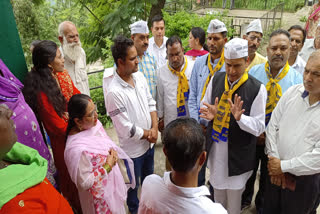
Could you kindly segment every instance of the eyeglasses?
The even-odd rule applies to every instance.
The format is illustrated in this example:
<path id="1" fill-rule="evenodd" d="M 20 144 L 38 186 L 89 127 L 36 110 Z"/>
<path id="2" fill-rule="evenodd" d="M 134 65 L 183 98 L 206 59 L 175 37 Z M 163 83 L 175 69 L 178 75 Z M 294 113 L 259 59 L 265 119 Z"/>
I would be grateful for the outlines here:
<path id="1" fill-rule="evenodd" d="M 255 36 L 250 36 L 248 37 L 251 41 L 255 41 L 257 38 L 257 42 L 259 42 L 259 44 L 262 40 L 263 39 Z"/>

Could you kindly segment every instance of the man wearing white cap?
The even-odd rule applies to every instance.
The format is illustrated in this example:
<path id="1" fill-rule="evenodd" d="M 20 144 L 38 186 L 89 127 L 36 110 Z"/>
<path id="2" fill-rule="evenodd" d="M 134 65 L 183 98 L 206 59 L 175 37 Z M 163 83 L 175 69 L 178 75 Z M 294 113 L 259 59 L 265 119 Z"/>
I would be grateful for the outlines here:
<path id="1" fill-rule="evenodd" d="M 245 186 L 246 182 L 251 175 L 254 167 L 256 142 L 256 137 L 263 133 L 265 128 L 265 106 L 267 97 L 267 93 L 264 85 L 251 76 L 245 71 L 248 54 L 248 43 L 245 39 L 235 38 L 226 44 L 224 57 L 225 59 L 226 73 L 217 73 L 213 78 L 206 92 L 203 104 L 204 106 L 200 108 L 201 117 L 210 121 L 207 130 L 207 145 L 210 152 L 208 158 L 208 167 L 210 171 L 210 182 L 214 189 L 214 198 L 215 202 L 221 203 L 227 210 L 229 214 L 240 214 L 241 210 L 241 196 Z"/>
<path id="2" fill-rule="evenodd" d="M 207 43 L 209 51 L 209 54 L 204 55 L 196 59 L 192 72 L 190 80 L 190 89 L 189 100 L 188 104 L 190 116 L 200 122 L 199 111 L 200 107 L 200 103 L 203 98 L 210 81 L 213 76 L 218 72 L 225 72 L 224 59 L 224 46 L 227 41 L 227 29 L 224 23 L 216 19 L 211 21 L 207 30 Z M 205 174 L 206 162 L 200 172 L 198 186 L 204 185 L 205 181 Z M 202 124 L 204 128 L 206 124 Z"/>
<path id="3" fill-rule="evenodd" d="M 249 65 L 247 68 L 248 71 L 254 66 L 259 64 L 266 63 L 267 59 L 258 53 L 257 50 L 259 47 L 263 36 L 263 32 L 260 19 L 256 19 L 252 21 L 251 21 L 247 28 L 246 35 L 242 35 L 244 36 L 242 37 L 248 41 L 248 44 Z M 260 151 L 264 156 L 264 152 L 263 149 L 259 150 L 260 147 L 257 144 L 256 161 L 256 166 L 254 170 L 252 175 L 247 182 L 245 190 L 243 193 L 242 200 L 242 209 L 250 206 L 251 204 L 252 199 L 254 191 L 254 185 L 256 176 L 256 172 L 259 165 L 260 159 Z M 257 202 L 261 195 L 260 192 L 256 198 L 256 202 Z M 259 205 L 259 203 L 256 203 L 257 208 Z M 260 188 L 263 182 L 260 182 Z"/>
<path id="4" fill-rule="evenodd" d="M 294 69 L 288 64 L 288 60 L 290 52 L 290 34 L 285 30 L 279 29 L 271 33 L 268 46 L 267 48 L 268 62 L 253 67 L 249 72 L 249 74 L 256 78 L 266 86 L 268 93 L 268 99 L 266 107 L 266 119 L 265 124 L 267 125 L 270 119 L 272 112 L 283 93 L 291 86 L 302 83 L 302 75 Z M 259 163 L 261 160 L 259 189 L 255 201 L 257 212 L 262 214 L 263 201 L 263 195 L 265 187 L 265 183 L 267 174 L 267 157 L 265 154 L 265 132 L 257 138 L 256 157 L 256 165 L 252 177 L 248 180 L 247 188 L 243 197 L 243 204 L 251 204 L 252 193 L 250 197 L 250 191 L 253 191 L 253 187 Z"/>
<path id="5" fill-rule="evenodd" d="M 147 52 L 147 50 L 149 42 L 149 30 L 147 24 L 147 22 L 145 21 L 140 20 L 130 25 L 131 33 L 131 38 L 133 41 L 137 51 L 139 64 L 138 67 L 138 71 L 142 72 L 146 78 L 147 80 L 150 92 L 154 100 L 156 97 L 156 80 L 157 82 L 156 73 L 157 67 L 155 58 Z"/>
<path id="6" fill-rule="evenodd" d="M 264 63 L 267 61 L 265 57 L 256 52 L 259 47 L 260 46 L 263 35 L 263 32 L 260 19 L 256 19 L 252 21 L 251 21 L 247 28 L 246 35 L 243 35 L 243 39 L 246 39 L 248 42 L 248 49 L 249 65 L 246 70 L 250 70 L 254 65 L 258 65 L 259 64 Z"/>

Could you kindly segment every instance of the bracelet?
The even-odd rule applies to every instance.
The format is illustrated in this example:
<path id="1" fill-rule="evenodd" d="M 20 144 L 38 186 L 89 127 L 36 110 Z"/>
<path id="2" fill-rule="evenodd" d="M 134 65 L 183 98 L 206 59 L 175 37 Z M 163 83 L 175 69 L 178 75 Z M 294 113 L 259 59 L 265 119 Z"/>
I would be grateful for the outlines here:
<path id="1" fill-rule="evenodd" d="M 107 163 L 106 162 L 103 166 L 103 167 L 107 172 L 108 173 L 111 171 L 112 167 Z"/>

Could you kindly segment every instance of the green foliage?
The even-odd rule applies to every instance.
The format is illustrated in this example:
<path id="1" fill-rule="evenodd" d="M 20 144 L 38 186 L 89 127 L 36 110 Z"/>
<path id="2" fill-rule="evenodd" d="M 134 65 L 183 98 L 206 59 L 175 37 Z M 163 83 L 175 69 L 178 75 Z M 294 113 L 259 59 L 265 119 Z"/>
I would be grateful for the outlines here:
<path id="1" fill-rule="evenodd" d="M 293 12 L 304 6 L 304 0 L 243 0 L 241 1 L 235 1 L 235 8 L 238 9 L 252 9 L 265 10 L 269 10 L 273 8 L 282 2 L 284 2 L 284 10 L 289 12 Z M 210 6 L 219 8 L 223 8 L 222 7 L 223 0 L 218 0 L 220 1 L 213 1 L 213 2 Z M 226 8 L 230 8 L 230 1 L 228 0 L 227 3 Z"/>
<path id="2" fill-rule="evenodd" d="M 106 48 L 102 48 L 102 53 L 106 60 L 105 60 L 103 64 L 104 64 L 104 67 L 108 68 L 113 66 L 114 64 L 113 55 L 112 57 L 111 47 L 113 43 L 113 41 L 108 37 L 104 39 L 104 40 L 106 44 Z"/>
<path id="3" fill-rule="evenodd" d="M 107 116 L 106 111 L 104 100 L 103 90 L 102 88 L 98 88 L 90 91 L 90 95 L 92 99 L 96 105 L 99 119 L 103 125 L 105 125 L 107 128 L 111 126 L 112 124 L 110 117 Z M 101 73 L 97 73 L 89 75 L 89 83 L 90 87 L 102 86 L 103 74 L 103 72 L 99 72 Z"/>
<path id="4" fill-rule="evenodd" d="M 212 19 L 218 19 L 222 21 L 226 24 L 228 31 L 228 36 L 232 36 L 234 29 L 231 28 L 231 19 L 227 17 L 225 13 L 207 14 L 203 16 L 198 15 L 193 13 L 190 13 L 186 11 L 182 11 L 178 12 L 173 15 L 171 15 L 163 10 L 163 14 L 165 21 L 166 19 L 166 36 L 169 37 L 175 35 L 179 36 L 182 40 L 185 50 L 189 50 L 187 49 L 189 34 L 190 30 L 194 27 L 200 27 L 204 29 L 206 32 L 208 25 Z"/>
<path id="5" fill-rule="evenodd" d="M 88 25 L 80 30 L 80 32 L 85 44 L 84 47 L 86 51 L 87 57 L 87 62 L 94 62 L 100 58 L 106 59 L 102 51 L 102 50 L 108 48 L 104 38 L 108 38 L 112 39 L 116 36 L 120 34 L 127 36 L 130 36 L 130 30 L 129 28 L 130 24 L 137 20 L 147 20 L 151 6 L 157 0 L 147 0 L 143 1 L 137 0 L 120 0 L 122 1 L 114 0 L 74 0 L 84 5 L 86 5 L 96 16 L 90 15 L 88 21 L 87 20 Z"/>
<path id="6" fill-rule="evenodd" d="M 29 50 L 29 46 L 32 41 L 39 38 L 40 36 L 40 30 L 38 26 L 40 25 L 40 20 L 38 16 L 36 14 L 36 9 L 34 5 L 31 1 L 17 0 L 13 1 L 11 1 L 12 7 L 13 5 L 13 10 L 19 32 L 21 42 L 25 57 L 28 65 L 31 63 L 31 55 Z"/>
<path id="7" fill-rule="evenodd" d="M 42 0 L 35 0 L 31 1 L 27 0 L 11 0 L 19 34 L 27 64 L 30 69 L 32 63 L 30 49 L 29 51 L 30 43 L 34 40 L 51 40 L 59 44 L 58 37 L 58 26 L 62 21 L 69 20 L 75 23 L 79 27 L 86 25 L 87 14 L 87 10 L 81 8 L 79 4 L 73 0 L 56 0 L 50 3 L 50 2 Z"/>
<path id="8" fill-rule="evenodd" d="M 304 16 L 300 17 L 299 21 L 302 22 L 307 22 L 308 18 L 307 20 L 307 16 Z"/>

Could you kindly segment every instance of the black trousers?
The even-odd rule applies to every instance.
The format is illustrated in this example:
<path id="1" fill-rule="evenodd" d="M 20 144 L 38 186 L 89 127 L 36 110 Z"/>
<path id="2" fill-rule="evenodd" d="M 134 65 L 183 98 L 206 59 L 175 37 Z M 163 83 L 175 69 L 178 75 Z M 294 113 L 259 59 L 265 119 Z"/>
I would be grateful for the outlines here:
<path id="1" fill-rule="evenodd" d="M 320 174 L 314 174 L 316 175 L 302 176 L 296 176 L 296 187 L 295 191 L 291 191 L 287 189 L 283 189 L 275 185 L 271 184 L 269 175 L 267 176 L 265 193 L 264 198 L 263 214 L 311 214 L 317 204 L 320 191 Z"/>
<path id="2" fill-rule="evenodd" d="M 256 196 L 255 201 L 256 209 L 262 209 L 264 198 L 263 200 L 263 195 L 265 187 L 265 183 L 267 175 L 267 163 L 268 159 L 266 154 L 264 152 L 265 145 L 257 145 L 256 148 L 256 154 L 255 167 L 251 176 L 247 181 L 245 189 L 242 195 L 242 204 L 251 204 L 252 199 L 254 192 L 254 185 L 256 178 L 257 171 L 259 166 L 260 161 L 261 163 L 260 170 L 259 189 Z"/>

